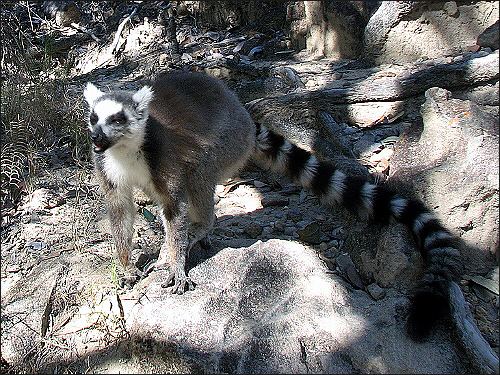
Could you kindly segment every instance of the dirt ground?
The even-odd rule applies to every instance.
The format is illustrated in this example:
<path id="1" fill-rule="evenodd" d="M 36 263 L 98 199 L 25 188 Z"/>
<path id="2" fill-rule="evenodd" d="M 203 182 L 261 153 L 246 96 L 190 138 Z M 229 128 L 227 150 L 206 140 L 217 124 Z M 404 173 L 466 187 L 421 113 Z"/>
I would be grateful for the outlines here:
<path id="1" fill-rule="evenodd" d="M 123 319 L 113 304 L 125 291 L 118 288 L 116 263 L 113 254 L 104 202 L 89 165 L 63 165 L 59 164 L 41 173 L 36 180 L 34 193 L 29 196 L 21 209 L 3 216 L 2 247 L 2 300 L 9 298 L 23 279 L 36 277 L 38 270 L 63 265 L 64 271 L 52 290 L 50 321 L 45 329 L 45 335 L 37 334 L 44 345 L 28 358 L 21 371 L 39 371 L 43 369 L 60 372 L 83 371 L 97 373 L 148 373 L 180 373 L 196 371 L 197 367 L 174 348 L 143 341 L 130 341 L 123 325 Z M 342 252 L 343 241 L 352 233 L 341 212 L 331 212 L 318 205 L 317 199 L 298 187 L 251 165 L 242 172 L 238 178 L 218 187 L 216 197 L 217 221 L 211 235 L 213 251 L 227 247 L 249 246 L 258 239 L 278 238 L 305 243 L 313 247 L 331 272 L 340 273 L 334 259 Z M 137 213 L 135 227 L 133 259 L 137 260 L 142 253 L 155 255 L 163 237 L 163 229 L 157 217 L 156 206 L 141 193 L 136 191 Z M 484 336 L 493 347 L 498 347 L 498 299 L 485 289 L 464 280 L 462 288 Z M 211 255 L 201 253 L 190 256 L 192 266 Z"/>
<path id="2" fill-rule="evenodd" d="M 35 341 L 28 344 L 27 350 L 17 357 L 21 365 L 14 367 L 7 360 L 2 341 L 2 372 L 27 373 L 48 371 L 60 373 L 181 373 L 203 371 L 174 347 L 150 342 L 130 340 L 125 328 L 119 304 L 131 302 L 120 298 L 126 292 L 118 287 L 118 268 L 114 255 L 104 199 L 93 176 L 93 168 L 90 162 L 77 162 L 55 156 L 33 180 L 33 187 L 18 209 L 3 210 L 1 220 L 1 278 L 2 318 L 8 330 L 10 315 L 5 313 L 5 308 L 27 284 L 27 280 L 43 280 L 40 275 L 50 269 L 57 273 L 53 284 L 43 286 L 46 299 L 33 321 L 24 320 L 25 327 Z M 219 186 L 215 197 L 217 221 L 211 234 L 213 253 L 191 253 L 191 267 L 224 247 L 248 246 L 257 241 L 275 238 L 300 242 L 312 247 L 325 264 L 325 271 L 343 276 L 335 260 L 343 251 L 343 245 L 348 237 L 356 234 L 356 224 L 342 212 L 332 212 L 320 206 L 317 199 L 296 185 L 249 165 L 237 178 Z M 498 352 L 499 342 L 498 291 L 492 291 L 491 282 L 498 284 L 498 266 L 487 278 L 463 277 L 461 287 L 478 326 L 491 347 Z M 133 260 L 143 264 L 156 254 L 163 240 L 163 229 L 157 214 L 157 207 L 145 196 L 138 191 L 135 196 L 137 211 L 135 226 Z M 295 66 L 308 89 L 319 86 L 331 65 L 311 63 L 300 72 L 300 63 Z M 380 132 L 375 139 L 367 137 L 371 145 L 386 139 L 392 146 L 397 135 L 392 125 L 373 130 Z M 190 63 L 200 56 L 211 56 L 212 43 L 201 42 L 192 46 L 197 51 L 183 55 Z M 109 86 L 123 86 L 124 81 L 118 70 L 109 69 L 105 74 L 96 73 L 95 78 L 107 80 Z M 369 130 L 345 128 L 345 134 L 352 146 L 357 144 Z M 384 166 L 375 159 L 382 149 L 372 148 L 362 156 L 365 161 L 374 161 L 373 167 L 384 173 Z M 90 58 L 78 68 L 82 74 L 95 68 L 96 64 Z M 355 80 L 345 73 L 344 79 L 332 83 L 342 88 L 346 79 Z M 138 70 L 126 78 L 132 81 L 143 73 Z M 398 37 L 388 39 L 399 48 Z M 124 43 L 124 51 L 138 47 Z M 425 29 L 426 19 L 417 25 Z M 410 27 L 409 23 L 402 23 L 400 28 Z M 136 32 L 139 36 L 142 29 L 138 26 Z M 428 40 L 419 34 L 419 41 Z M 383 162 L 389 163 L 390 155 Z M 417 103 L 413 111 L 418 113 Z M 63 154 L 70 150 L 58 150 Z M 428 48 L 439 49 L 434 45 Z"/>

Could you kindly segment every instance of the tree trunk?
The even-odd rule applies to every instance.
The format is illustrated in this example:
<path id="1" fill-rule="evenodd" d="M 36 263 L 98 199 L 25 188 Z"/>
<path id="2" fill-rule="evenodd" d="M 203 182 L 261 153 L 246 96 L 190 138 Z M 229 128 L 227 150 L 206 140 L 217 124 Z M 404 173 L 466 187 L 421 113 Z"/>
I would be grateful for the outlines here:
<path id="1" fill-rule="evenodd" d="M 367 23 L 364 34 L 364 42 L 365 54 L 374 58 L 375 58 L 381 54 L 385 42 L 391 29 L 398 24 L 403 17 L 424 4 L 421 4 L 426 2 L 408 1 L 383 1 L 380 6 Z"/>

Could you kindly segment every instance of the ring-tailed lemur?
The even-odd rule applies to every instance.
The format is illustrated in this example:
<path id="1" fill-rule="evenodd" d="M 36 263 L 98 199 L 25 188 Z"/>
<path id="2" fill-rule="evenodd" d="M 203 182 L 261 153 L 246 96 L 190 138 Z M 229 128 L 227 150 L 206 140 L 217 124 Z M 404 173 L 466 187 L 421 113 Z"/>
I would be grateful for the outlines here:
<path id="1" fill-rule="evenodd" d="M 413 298 L 407 328 L 414 340 L 426 337 L 436 319 L 449 309 L 448 282 L 458 280 L 460 270 L 459 251 L 454 237 L 420 201 L 402 198 L 385 186 L 373 184 L 362 178 L 349 176 L 329 163 L 320 160 L 264 127 L 254 123 L 240 101 L 221 81 L 205 75 L 189 73 L 163 75 L 150 86 L 145 86 L 136 92 L 116 92 L 104 93 L 89 82 L 83 94 L 90 106 L 89 126 L 94 147 L 95 168 L 109 201 L 108 208 L 115 245 L 122 265 L 134 279 L 135 266 L 129 263 L 135 210 L 132 198 L 132 187 L 141 187 L 159 205 L 165 230 L 165 240 L 155 267 L 169 270 L 164 286 L 173 284 L 171 292 L 180 294 L 195 287 L 185 273 L 185 263 L 188 251 L 196 242 L 206 237 L 214 221 L 214 191 L 216 184 L 233 175 L 252 157 L 262 165 L 276 172 L 290 176 L 293 181 L 312 191 L 328 206 L 343 206 L 385 222 L 391 217 L 407 225 L 415 236 L 426 264 L 419 288 Z"/>

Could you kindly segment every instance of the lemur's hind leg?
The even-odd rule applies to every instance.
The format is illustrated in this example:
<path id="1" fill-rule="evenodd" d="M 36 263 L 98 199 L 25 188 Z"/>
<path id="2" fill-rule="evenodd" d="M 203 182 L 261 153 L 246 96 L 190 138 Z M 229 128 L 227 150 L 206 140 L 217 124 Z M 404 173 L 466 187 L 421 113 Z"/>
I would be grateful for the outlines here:
<path id="1" fill-rule="evenodd" d="M 197 188 L 196 186 L 190 189 L 189 204 L 189 217 L 190 221 L 189 238 L 189 243 L 188 248 L 191 249 L 198 242 L 202 248 L 207 249 L 211 247 L 209 236 L 209 233 L 215 223 L 214 204 L 214 197 L 215 185 L 209 189 L 205 188 Z"/>
<path id="2" fill-rule="evenodd" d="M 194 289 L 194 284 L 185 273 L 186 260 L 190 249 L 199 241 L 204 241 L 214 222 L 214 212 L 213 189 L 189 188 L 189 198 L 183 192 L 165 199 L 161 207 L 161 214 L 165 232 L 165 241 L 161 248 L 158 260 L 145 271 L 146 274 L 155 271 L 167 270 L 168 272 L 162 286 L 171 288 L 172 293 L 181 294 L 188 290 Z"/>
<path id="3" fill-rule="evenodd" d="M 190 290 L 194 289 L 194 284 L 187 276 L 185 270 L 185 265 L 188 252 L 189 236 L 188 200 L 184 193 L 179 195 L 165 200 L 161 205 L 161 214 L 165 232 L 165 239 L 160 251 L 159 257 L 155 265 L 145 272 L 155 271 L 168 270 L 167 276 L 161 287 L 167 287 L 171 286 L 171 292 L 175 294 L 183 294 L 186 290 Z"/>

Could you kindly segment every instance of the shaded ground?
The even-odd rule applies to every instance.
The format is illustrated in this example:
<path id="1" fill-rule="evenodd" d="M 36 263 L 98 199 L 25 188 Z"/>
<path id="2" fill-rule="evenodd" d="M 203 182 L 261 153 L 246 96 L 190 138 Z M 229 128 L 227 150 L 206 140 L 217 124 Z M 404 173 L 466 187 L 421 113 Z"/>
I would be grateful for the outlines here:
<path id="1" fill-rule="evenodd" d="M 92 165 L 87 162 L 71 163 L 66 156 L 70 150 L 62 148 L 46 155 L 48 167 L 34 178 L 34 193 L 24 198 L 22 207 L 2 212 L 1 292 L 3 330 L 21 324 L 35 341 L 23 342 L 21 330 L 16 354 L 6 351 L 2 340 L 2 371 L 37 372 L 41 371 L 107 373 L 182 373 L 203 371 L 201 367 L 174 347 L 150 340 L 132 341 L 125 329 L 121 305 L 128 302 L 120 297 L 125 292 L 118 288 L 116 267 L 103 199 L 92 175 Z M 105 64 L 93 58 L 91 48 L 79 51 L 87 57 L 76 65 L 71 97 L 82 105 L 81 90 L 85 81 L 90 80 L 115 88 L 137 88 L 140 79 L 150 78 L 158 68 L 181 68 L 204 71 L 224 79 L 247 101 L 266 95 L 285 93 L 294 85 L 283 85 L 283 80 L 254 79 L 260 77 L 273 78 L 269 67 L 290 66 L 295 70 L 306 88 L 338 88 L 347 87 L 366 78 L 367 71 L 346 68 L 345 73 L 332 77 L 332 70 L 350 62 L 261 60 L 248 65 L 251 50 L 264 42 L 248 35 L 238 39 L 224 38 L 224 32 L 193 35 L 195 28 L 187 24 L 179 32 L 178 40 L 185 46 L 184 54 L 172 57 L 157 48 L 143 24 L 135 23 L 120 46 L 125 57 Z M 279 239 L 300 242 L 313 249 L 324 263 L 325 272 L 341 276 L 360 293 L 367 293 L 376 301 L 387 295 L 405 296 L 402 292 L 387 290 L 366 282 L 357 272 L 340 261 L 346 240 L 363 230 L 364 225 L 341 212 L 331 212 L 319 206 L 317 199 L 285 180 L 268 174 L 250 165 L 238 178 L 218 187 L 216 208 L 217 222 L 211 234 L 214 252 L 227 247 L 249 246 L 258 240 Z M 340 123 L 347 147 L 376 174 L 375 179 L 384 179 L 388 172 L 390 158 L 401 127 L 418 121 L 421 98 L 406 101 L 404 117 L 368 129 Z M 495 274 L 482 274 L 488 278 L 464 279 L 461 286 L 483 336 L 498 352 L 498 292 L 492 292 L 488 282 L 498 282 L 498 267 Z M 137 261 L 141 253 L 154 254 L 161 244 L 163 232 L 155 207 L 146 197 L 138 192 L 133 257 Z M 19 284 L 39 293 L 35 306 L 23 306 Z M 236 48 L 245 49 L 244 66 L 234 59 L 223 62 L 218 54 L 226 56 Z M 191 264 L 197 264 L 213 254 L 200 254 L 191 256 Z M 8 357 L 17 359 L 22 364 L 15 368 L 3 360 Z M 143 48 L 149 51 L 133 58 L 134 50 Z M 262 39 L 269 41 L 276 34 Z M 286 44 L 279 49 L 286 52 Z"/>
<path id="2" fill-rule="evenodd" d="M 3 218 L 11 220 L 2 233 L 2 301 L 7 301 L 16 294 L 16 282 L 25 277 L 36 279 L 41 270 L 62 268 L 51 289 L 52 296 L 41 309 L 50 309 L 50 319 L 26 322 L 44 344 L 32 350 L 24 363 L 23 371 L 38 371 L 43 368 L 61 371 L 88 371 L 97 373 L 196 372 L 197 365 L 171 347 L 155 342 L 129 341 L 117 303 L 123 291 L 117 288 L 115 261 L 112 255 L 111 241 L 102 198 L 92 177 L 90 168 L 79 168 L 60 165 L 41 175 L 36 186 L 45 188 L 63 198 L 52 208 L 26 208 Z M 325 271 L 345 276 L 336 263 L 345 239 L 357 232 L 342 213 L 329 212 L 318 205 L 317 199 L 284 180 L 275 180 L 266 173 L 251 167 L 241 174 L 240 179 L 218 188 L 216 211 L 218 219 L 211 236 L 214 250 L 230 247 L 248 246 L 256 241 L 277 238 L 292 241 L 301 241 L 314 249 L 325 264 Z M 464 282 L 462 288 L 484 336 L 493 347 L 498 347 L 498 297 L 491 299 L 491 293 L 475 284 Z M 141 252 L 154 253 L 162 242 L 162 228 L 157 218 L 148 222 L 149 215 L 143 213 L 145 209 L 154 215 L 157 208 L 139 193 L 136 197 L 138 212 L 136 219 L 134 242 L 136 260 Z M 373 297 L 377 299 L 384 298 L 386 291 L 377 288 Z M 211 254 L 201 254 L 201 259 L 192 258 L 192 262 L 198 262 Z M 91 361 L 77 359 L 93 353 Z M 13 319 L 23 319 L 13 316 L 6 314 Z"/>

